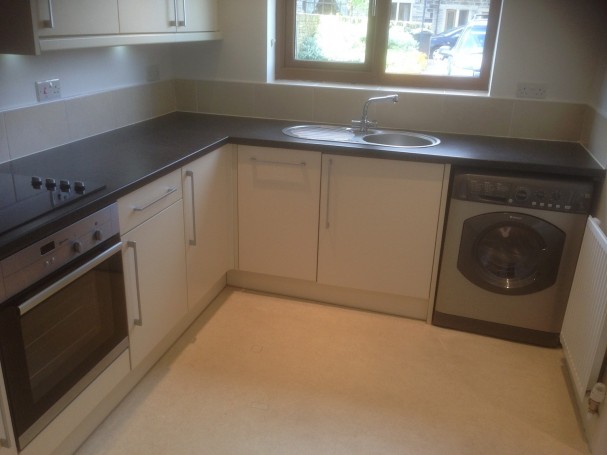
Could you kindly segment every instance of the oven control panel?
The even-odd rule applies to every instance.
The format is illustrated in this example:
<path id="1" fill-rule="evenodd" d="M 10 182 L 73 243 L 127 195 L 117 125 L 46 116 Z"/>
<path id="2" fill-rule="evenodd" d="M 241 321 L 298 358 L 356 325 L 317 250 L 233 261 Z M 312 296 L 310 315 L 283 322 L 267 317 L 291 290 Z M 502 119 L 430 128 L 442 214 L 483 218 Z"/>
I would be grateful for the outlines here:
<path id="1" fill-rule="evenodd" d="M 1 273 L 0 282 L 4 279 L 4 297 L 0 291 L 1 302 L 23 290 L 85 253 L 91 250 L 107 239 L 119 233 L 117 204 L 112 204 L 41 240 L 31 245 L 0 262 L 0 269 Z"/>
<path id="2" fill-rule="evenodd" d="M 472 174 L 455 174 L 452 197 L 456 199 L 516 207 L 544 210 L 586 214 L 590 213 L 592 200 L 593 188 L 592 182 L 581 180 L 563 180 L 539 177 L 535 178 Z"/>

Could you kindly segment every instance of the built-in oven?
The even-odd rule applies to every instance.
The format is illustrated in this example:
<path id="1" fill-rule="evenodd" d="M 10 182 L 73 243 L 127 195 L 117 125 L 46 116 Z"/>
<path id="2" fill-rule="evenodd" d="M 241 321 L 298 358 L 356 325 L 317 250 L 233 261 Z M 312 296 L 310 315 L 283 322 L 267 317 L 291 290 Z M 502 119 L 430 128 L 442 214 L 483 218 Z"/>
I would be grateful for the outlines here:
<path id="1" fill-rule="evenodd" d="M 18 447 L 22 449 L 88 385 L 128 347 L 128 334 L 125 295 L 117 207 L 113 204 L 1 261 L 0 265 L 4 284 L 4 300 L 0 305 L 0 351 L 10 411 Z"/>

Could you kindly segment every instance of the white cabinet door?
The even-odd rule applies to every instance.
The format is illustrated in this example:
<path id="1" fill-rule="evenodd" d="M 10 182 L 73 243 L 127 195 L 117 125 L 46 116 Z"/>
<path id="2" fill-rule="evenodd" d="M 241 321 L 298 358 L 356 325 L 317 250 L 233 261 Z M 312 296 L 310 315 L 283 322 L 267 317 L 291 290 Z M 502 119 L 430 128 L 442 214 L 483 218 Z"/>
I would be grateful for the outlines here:
<path id="1" fill-rule="evenodd" d="M 323 159 L 323 172 L 319 235 L 318 278 L 319 283 L 426 299 L 429 298 L 436 235 L 438 226 L 444 166 L 435 164 L 325 155 Z"/>
<path id="2" fill-rule="evenodd" d="M 233 146 L 229 145 L 212 152 L 187 165 L 182 171 L 186 232 L 186 247 L 189 306 L 191 310 L 196 304 L 227 271 L 234 268 L 234 233 L 233 229 L 234 199 L 232 187 Z"/>
<path id="3" fill-rule="evenodd" d="M 242 146 L 238 147 L 238 230 L 239 270 L 314 281 L 316 277 L 317 245 L 318 241 L 318 208 L 319 200 L 321 153 L 314 152 Z"/>
<path id="4" fill-rule="evenodd" d="M 8 406 L 1 365 L 0 368 L 0 455 L 16 455 L 17 451 L 13 434 L 11 421 Z"/>
<path id="5" fill-rule="evenodd" d="M 177 0 L 178 32 L 197 32 L 218 31 L 219 29 L 217 8 L 218 10 L 217 0 Z"/>
<path id="6" fill-rule="evenodd" d="M 118 8 L 116 0 L 51 0 L 36 0 L 36 4 L 38 19 L 38 36 L 62 36 L 85 35 L 114 34 L 118 33 Z M 50 27 L 52 18 L 53 28 Z"/>
<path id="7" fill-rule="evenodd" d="M 217 0 L 118 0 L 120 27 L 120 33 L 158 33 L 218 31 L 217 7 Z"/>
<path id="8" fill-rule="evenodd" d="M 183 211 L 183 199 L 176 202 L 122 236 L 125 246 L 123 257 L 129 319 L 131 367 L 135 368 L 187 313 L 186 267 L 185 258 Z"/>

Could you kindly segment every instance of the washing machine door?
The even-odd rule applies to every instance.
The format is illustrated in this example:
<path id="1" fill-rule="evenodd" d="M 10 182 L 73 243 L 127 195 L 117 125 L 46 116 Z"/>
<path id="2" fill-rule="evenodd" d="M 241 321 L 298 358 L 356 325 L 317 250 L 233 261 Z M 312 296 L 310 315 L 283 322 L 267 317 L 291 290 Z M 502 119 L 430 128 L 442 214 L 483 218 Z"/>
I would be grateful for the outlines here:
<path id="1" fill-rule="evenodd" d="M 519 295 L 528 294 L 540 291 L 554 284 L 556 280 L 565 239 L 565 233 L 550 223 L 534 216 L 513 212 L 497 212 L 478 215 L 468 219 L 464 222 L 458 258 L 458 269 L 468 280 L 486 290 L 500 294 Z"/>

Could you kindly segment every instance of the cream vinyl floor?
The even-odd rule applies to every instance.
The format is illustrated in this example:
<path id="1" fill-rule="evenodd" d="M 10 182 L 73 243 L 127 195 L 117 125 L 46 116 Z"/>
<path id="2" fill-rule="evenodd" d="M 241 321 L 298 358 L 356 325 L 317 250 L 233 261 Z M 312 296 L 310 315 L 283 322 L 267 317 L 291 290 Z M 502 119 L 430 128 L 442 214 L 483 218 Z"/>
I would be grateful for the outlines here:
<path id="1" fill-rule="evenodd" d="M 435 327 L 423 322 L 227 288 L 80 448 L 77 455 L 234 454 L 409 454 L 413 455 L 498 454 L 589 454 L 567 388 L 561 350 L 524 345 Z"/>

